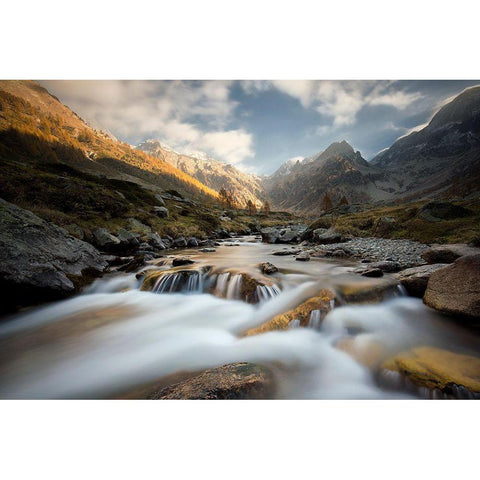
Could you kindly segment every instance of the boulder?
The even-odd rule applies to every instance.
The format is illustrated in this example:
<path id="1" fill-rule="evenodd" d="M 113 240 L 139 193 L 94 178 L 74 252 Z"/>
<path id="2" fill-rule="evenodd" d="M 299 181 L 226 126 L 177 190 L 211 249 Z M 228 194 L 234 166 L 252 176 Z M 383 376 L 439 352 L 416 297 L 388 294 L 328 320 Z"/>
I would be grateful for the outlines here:
<path id="1" fill-rule="evenodd" d="M 98 275 L 106 268 L 107 264 L 101 254 L 91 245 L 65 233 L 63 229 L 40 218 L 31 212 L 0 199 L 0 283 L 2 294 L 1 311 L 13 310 L 18 307 L 66 297 L 76 292 L 84 284 Z"/>
<path id="2" fill-rule="evenodd" d="M 421 256 L 428 264 L 445 263 L 453 263 L 457 259 L 463 256 L 480 254 L 480 248 L 471 247 L 465 244 L 450 244 L 448 245 L 435 245 L 424 252 Z"/>
<path id="3" fill-rule="evenodd" d="M 184 248 L 187 247 L 187 243 L 186 239 L 182 236 L 177 238 L 173 241 L 173 246 L 180 248 Z"/>
<path id="4" fill-rule="evenodd" d="M 279 230 L 273 227 L 267 227 L 269 228 L 264 228 L 260 230 L 263 242 L 273 244 L 277 243 L 278 240 L 280 236 Z"/>
<path id="5" fill-rule="evenodd" d="M 97 228 L 93 233 L 93 238 L 95 245 L 103 250 L 117 250 L 121 243 L 119 239 L 115 236 L 109 233 L 106 228 Z"/>
<path id="6" fill-rule="evenodd" d="M 295 259 L 297 261 L 308 261 L 310 260 L 310 256 L 308 252 L 302 252 L 296 256 Z"/>
<path id="7" fill-rule="evenodd" d="M 197 247 L 199 246 L 198 241 L 195 237 L 190 237 L 187 241 L 187 247 L 194 248 L 192 247 Z"/>
<path id="8" fill-rule="evenodd" d="M 174 267 L 179 266 L 181 266 L 195 263 L 194 261 L 187 257 L 178 257 L 173 259 L 172 264 Z"/>
<path id="9" fill-rule="evenodd" d="M 148 233 L 147 238 L 148 244 L 155 248 L 155 249 L 162 250 L 166 249 L 166 245 L 165 244 L 157 233 Z"/>
<path id="10" fill-rule="evenodd" d="M 271 253 L 275 256 L 280 256 L 295 255 L 299 253 L 301 251 L 297 249 L 290 249 L 288 250 L 279 250 Z"/>
<path id="11" fill-rule="evenodd" d="M 277 243 L 285 243 L 298 242 L 298 241 L 300 237 L 300 231 L 289 228 L 285 229 L 284 229 L 279 232 L 279 236 L 277 240 Z"/>
<path id="12" fill-rule="evenodd" d="M 376 268 L 382 270 L 382 272 L 387 273 L 391 273 L 398 272 L 401 268 L 401 267 L 400 263 L 393 261 L 381 261 L 377 262 L 373 262 L 369 263 L 369 268 Z"/>
<path id="13" fill-rule="evenodd" d="M 122 245 L 122 246 L 131 247 L 135 247 L 139 245 L 139 241 L 138 240 L 137 235 L 136 235 L 125 229 L 121 228 L 118 232 L 117 237 Z"/>
<path id="14" fill-rule="evenodd" d="M 154 210 L 156 215 L 161 218 L 167 218 L 169 213 L 167 208 L 162 206 L 154 206 Z"/>
<path id="15" fill-rule="evenodd" d="M 401 353 L 381 364 L 380 381 L 388 386 L 395 387 L 411 386 L 419 393 L 430 398 L 456 398 L 463 399 L 480 398 L 480 358 L 456 353 L 446 350 L 430 347 L 420 347 L 407 352 Z"/>
<path id="16" fill-rule="evenodd" d="M 479 255 L 467 256 L 459 258 L 452 264 L 433 273 L 428 281 L 427 287 L 424 298 L 424 303 L 433 308 L 447 314 L 471 320 L 477 323 L 480 321 L 480 253 Z"/>
<path id="17" fill-rule="evenodd" d="M 155 194 L 154 196 L 158 204 L 158 206 L 165 207 L 166 205 L 164 200 L 160 194 Z"/>
<path id="18" fill-rule="evenodd" d="M 326 230 L 322 228 L 320 228 L 313 231 L 312 241 L 319 244 L 327 244 L 342 243 L 346 241 L 343 235 L 337 232 L 331 228 Z"/>
<path id="19" fill-rule="evenodd" d="M 278 268 L 276 266 L 269 262 L 265 262 L 260 264 L 260 268 L 263 274 L 272 274 L 278 272 Z"/>
<path id="20" fill-rule="evenodd" d="M 434 264 L 430 265 L 424 265 L 403 270 L 395 274 L 395 278 L 401 283 L 408 293 L 410 295 L 415 297 L 422 298 L 426 290 L 428 281 L 431 275 L 438 270 L 447 266 L 449 264 Z"/>
<path id="21" fill-rule="evenodd" d="M 377 278 L 383 276 L 383 272 L 381 269 L 377 268 L 372 268 L 368 267 L 370 268 L 363 269 L 357 272 L 358 274 L 359 272 L 362 276 L 369 277 Z"/>
<path id="22" fill-rule="evenodd" d="M 235 363 L 216 368 L 207 370 L 200 374 L 176 384 L 166 387 L 153 396 L 154 399 L 175 399 L 179 400 L 208 399 L 216 399 L 220 400 L 231 399 L 262 399 L 273 398 L 275 393 L 274 381 L 271 372 L 262 366 L 250 363 Z"/>
<path id="23" fill-rule="evenodd" d="M 221 221 L 231 221 L 231 218 L 227 216 L 220 216 L 219 219 Z"/>

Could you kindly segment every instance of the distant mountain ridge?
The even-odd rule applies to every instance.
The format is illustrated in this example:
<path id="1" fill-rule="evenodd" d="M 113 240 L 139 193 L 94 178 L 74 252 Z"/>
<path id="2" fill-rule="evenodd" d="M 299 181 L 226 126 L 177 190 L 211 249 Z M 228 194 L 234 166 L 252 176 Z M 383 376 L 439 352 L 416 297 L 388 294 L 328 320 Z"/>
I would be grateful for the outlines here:
<path id="1" fill-rule="evenodd" d="M 264 185 L 274 207 L 305 213 L 320 213 L 323 194 L 328 194 L 335 204 L 344 195 L 350 203 L 398 202 L 432 198 L 467 198 L 480 196 L 480 85 L 466 90 L 442 107 L 433 117 L 425 128 L 400 138 L 390 147 L 381 152 L 369 163 L 345 141 L 332 143 L 327 149 L 300 162 L 283 164 L 276 172 L 264 179 Z"/>
<path id="2" fill-rule="evenodd" d="M 204 153 L 198 152 L 187 154 L 177 152 L 166 144 L 154 139 L 149 139 L 136 146 L 137 149 L 162 160 L 170 164 L 196 179 L 214 190 L 218 191 L 222 188 L 232 190 L 240 206 L 245 207 L 249 200 L 259 207 L 263 204 L 266 198 L 265 191 L 259 176 L 243 172 L 228 163 L 224 163 Z"/>

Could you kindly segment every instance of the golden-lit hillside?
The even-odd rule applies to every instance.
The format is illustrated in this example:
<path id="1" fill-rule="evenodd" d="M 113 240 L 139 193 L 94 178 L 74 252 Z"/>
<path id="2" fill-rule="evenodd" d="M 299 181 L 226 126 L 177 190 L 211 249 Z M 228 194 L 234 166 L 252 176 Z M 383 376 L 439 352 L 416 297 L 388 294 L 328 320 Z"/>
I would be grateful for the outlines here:
<path id="1" fill-rule="evenodd" d="M 51 95 L 42 87 L 31 81 L 0 81 L 0 154 L 2 160 L 15 158 L 24 162 L 60 162 L 94 175 L 104 175 L 108 178 L 131 181 L 148 188 L 174 189 L 193 198 L 214 201 L 217 197 L 217 192 L 168 163 L 133 149 L 127 144 L 114 140 L 104 133 L 91 128 L 77 115 Z"/>

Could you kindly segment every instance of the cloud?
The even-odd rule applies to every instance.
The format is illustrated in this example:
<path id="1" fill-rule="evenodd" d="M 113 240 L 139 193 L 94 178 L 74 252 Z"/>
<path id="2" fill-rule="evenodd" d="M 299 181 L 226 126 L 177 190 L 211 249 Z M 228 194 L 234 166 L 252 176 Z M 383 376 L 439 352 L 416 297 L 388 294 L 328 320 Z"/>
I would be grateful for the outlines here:
<path id="1" fill-rule="evenodd" d="M 304 108 L 312 108 L 321 114 L 332 118 L 334 127 L 350 125 L 355 123 L 358 112 L 364 107 L 384 105 L 403 110 L 417 100 L 421 98 L 421 94 L 417 92 L 408 92 L 396 89 L 394 82 L 384 81 L 343 81 L 284 80 L 272 82 L 273 86 L 279 90 L 299 100 Z"/>
<path id="2" fill-rule="evenodd" d="M 149 138 L 157 138 L 180 151 L 201 150 L 223 161 L 237 164 L 254 156 L 252 135 L 243 129 L 229 128 L 238 103 L 230 98 L 231 81 L 42 81 L 41 83 L 92 125 L 113 132 L 115 136 L 136 143 Z"/>

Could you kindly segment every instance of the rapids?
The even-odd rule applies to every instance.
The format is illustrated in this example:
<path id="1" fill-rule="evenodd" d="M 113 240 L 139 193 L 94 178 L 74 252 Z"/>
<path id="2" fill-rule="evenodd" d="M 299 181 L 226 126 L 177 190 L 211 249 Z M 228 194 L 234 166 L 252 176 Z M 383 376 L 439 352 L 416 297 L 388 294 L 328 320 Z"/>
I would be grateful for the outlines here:
<path id="1" fill-rule="evenodd" d="M 177 372 L 196 371 L 235 362 L 246 361 L 268 366 L 274 374 L 277 385 L 277 398 L 294 399 L 312 398 L 355 399 L 411 398 L 411 393 L 381 388 L 372 371 L 335 346 L 339 340 L 346 338 L 361 347 L 375 342 L 381 344 L 386 356 L 417 345 L 456 346 L 465 353 L 479 348 L 476 340 L 425 306 L 420 300 L 408 297 L 398 288 L 376 305 L 339 305 L 327 314 L 318 310 L 312 311 L 307 328 L 300 328 L 294 319 L 286 331 L 273 331 L 253 336 L 242 336 L 245 332 L 294 307 L 314 295 L 322 288 L 338 289 L 341 284 L 360 282 L 375 282 L 351 273 L 356 264 L 348 261 L 313 259 L 309 262 L 296 262 L 292 256 L 271 256 L 272 252 L 282 246 L 261 244 L 249 237 L 231 246 L 227 244 L 217 248 L 216 253 L 203 253 L 191 250 L 182 252 L 196 261 L 195 272 L 186 279 L 178 292 L 175 287 L 180 281 L 175 272 L 162 276 L 152 292 L 140 291 L 141 282 L 136 275 L 113 274 L 97 281 L 75 298 L 32 309 L 5 320 L 0 325 L 0 398 L 111 398 L 120 393 Z M 258 263 L 269 260 L 281 270 L 270 277 L 275 285 L 257 288 L 259 302 L 254 305 L 238 300 L 243 276 L 231 273 L 205 273 L 207 265 L 258 274 Z"/>

